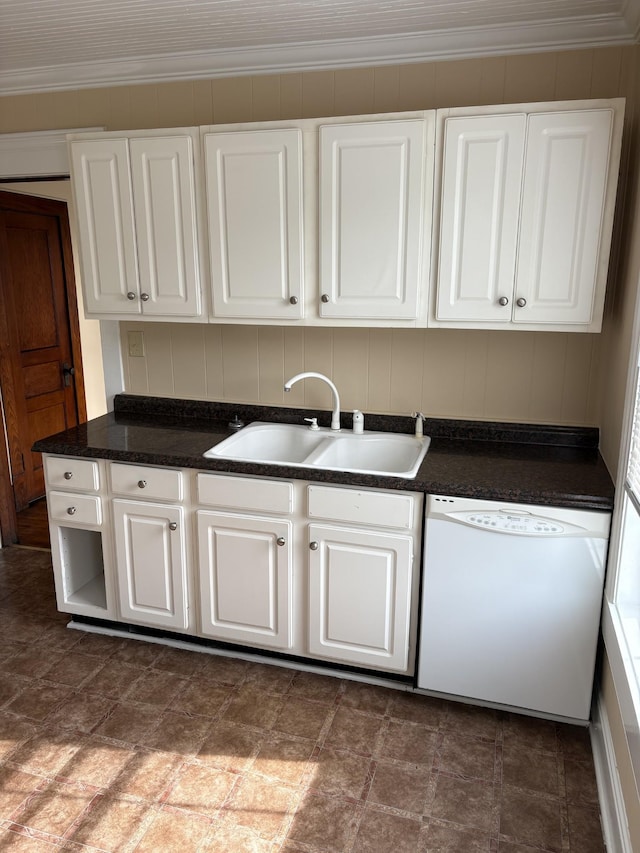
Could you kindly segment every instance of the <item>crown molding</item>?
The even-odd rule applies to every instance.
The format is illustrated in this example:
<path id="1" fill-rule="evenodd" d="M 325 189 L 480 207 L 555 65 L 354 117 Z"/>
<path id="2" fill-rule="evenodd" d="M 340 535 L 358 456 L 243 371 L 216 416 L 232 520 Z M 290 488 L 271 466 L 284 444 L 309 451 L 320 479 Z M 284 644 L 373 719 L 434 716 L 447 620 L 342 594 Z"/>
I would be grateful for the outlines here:
<path id="1" fill-rule="evenodd" d="M 624 0 L 624 15 L 606 15 L 539 23 L 447 29 L 417 35 L 304 43 L 181 54 L 160 55 L 124 60 L 102 61 L 0 72 L 0 95 L 14 95 L 52 91 L 257 74 L 271 74 L 467 58 L 572 49 L 630 45 L 638 43 L 640 23 L 640 0 Z"/>
<path id="2" fill-rule="evenodd" d="M 0 134 L 0 179 L 4 181 L 21 178 L 52 177 L 69 177 L 68 152 L 66 134 L 80 132 L 102 130 L 103 128 L 89 128 L 5 134 Z"/>

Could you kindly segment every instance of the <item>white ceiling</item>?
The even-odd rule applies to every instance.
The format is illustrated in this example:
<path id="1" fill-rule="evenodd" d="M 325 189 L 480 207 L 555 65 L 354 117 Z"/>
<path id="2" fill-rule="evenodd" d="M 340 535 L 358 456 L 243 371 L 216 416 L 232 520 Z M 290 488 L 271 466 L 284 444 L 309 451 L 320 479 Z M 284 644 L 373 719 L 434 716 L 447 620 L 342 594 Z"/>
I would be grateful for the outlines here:
<path id="1" fill-rule="evenodd" d="M 71 88 L 243 74 L 346 67 L 529 51 L 632 44 L 640 42 L 640 0 L 0 0 L 0 94 L 56 90 Z"/>

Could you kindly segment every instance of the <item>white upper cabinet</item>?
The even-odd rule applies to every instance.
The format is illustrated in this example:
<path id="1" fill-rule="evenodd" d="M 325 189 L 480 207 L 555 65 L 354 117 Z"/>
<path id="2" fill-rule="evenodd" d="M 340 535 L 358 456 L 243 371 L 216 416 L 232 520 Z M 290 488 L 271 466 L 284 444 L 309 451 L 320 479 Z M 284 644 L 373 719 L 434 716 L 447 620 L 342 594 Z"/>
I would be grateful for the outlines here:
<path id="1" fill-rule="evenodd" d="M 379 320 L 417 320 L 422 283 L 422 247 L 424 231 L 427 124 L 425 118 L 325 125 L 320 128 L 319 181 L 320 236 L 319 313 L 322 318 L 351 318 Z"/>
<path id="2" fill-rule="evenodd" d="M 441 320 L 489 320 L 508 323 L 511 318 L 511 298 L 516 262 L 517 231 L 526 121 L 525 115 L 460 117 L 447 120 L 443 152 L 439 284 L 437 296 L 437 317 Z"/>
<path id="3" fill-rule="evenodd" d="M 513 320 L 517 323 L 549 323 L 560 322 L 588 324 L 592 321 L 602 238 L 613 115 L 612 109 L 535 114 L 529 117 L 520 225 L 520 239 Z M 602 272 L 606 276 L 606 264 Z"/>
<path id="4" fill-rule="evenodd" d="M 134 314 L 139 312 L 139 284 L 128 142 L 127 138 L 111 139 L 70 142 L 72 179 L 77 212 L 82 279 L 86 313 L 91 314 L 125 313 Z M 134 294 L 134 300 L 126 299 L 129 292 Z"/>
<path id="5" fill-rule="evenodd" d="M 439 229 L 430 325 L 488 328 L 513 328 L 595 332 L 601 328 L 621 142 L 623 101 L 575 102 L 555 111 L 551 104 L 522 105 L 500 115 L 490 114 L 498 108 L 439 112 L 439 147 L 441 156 Z"/>
<path id="6" fill-rule="evenodd" d="M 118 138 L 108 135 L 98 138 L 70 140 L 73 183 L 77 208 L 82 278 L 87 316 L 110 317 L 140 315 L 162 319 L 194 318 L 201 314 L 201 302 L 194 162 L 194 136 L 182 132 L 176 135 Z"/>
<path id="7" fill-rule="evenodd" d="M 220 318 L 299 320 L 303 315 L 302 131 L 296 128 L 276 129 L 204 134 L 206 185 L 213 305 L 213 317 Z"/>
<path id="8" fill-rule="evenodd" d="M 145 314 L 195 316 L 200 312 L 200 293 L 193 156 L 193 140 L 188 136 L 133 139 L 129 142 L 131 162 L 136 233 L 137 237 L 142 309 Z"/>

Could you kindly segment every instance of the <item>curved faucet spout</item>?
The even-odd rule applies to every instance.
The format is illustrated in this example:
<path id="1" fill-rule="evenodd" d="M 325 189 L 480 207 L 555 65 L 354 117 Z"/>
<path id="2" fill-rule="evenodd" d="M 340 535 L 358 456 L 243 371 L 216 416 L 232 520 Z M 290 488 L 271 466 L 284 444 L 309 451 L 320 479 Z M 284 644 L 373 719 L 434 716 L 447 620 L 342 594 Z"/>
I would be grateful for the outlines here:
<path id="1" fill-rule="evenodd" d="M 310 378 L 314 378 L 322 380 L 330 387 L 333 397 L 333 407 L 331 423 L 331 429 L 337 431 L 341 430 L 340 423 L 340 402 L 338 390 L 333 382 L 329 378 L 322 374 L 317 372 L 302 372 L 294 376 L 284 384 L 284 388 L 285 392 L 289 392 L 294 384 L 300 380 Z"/>

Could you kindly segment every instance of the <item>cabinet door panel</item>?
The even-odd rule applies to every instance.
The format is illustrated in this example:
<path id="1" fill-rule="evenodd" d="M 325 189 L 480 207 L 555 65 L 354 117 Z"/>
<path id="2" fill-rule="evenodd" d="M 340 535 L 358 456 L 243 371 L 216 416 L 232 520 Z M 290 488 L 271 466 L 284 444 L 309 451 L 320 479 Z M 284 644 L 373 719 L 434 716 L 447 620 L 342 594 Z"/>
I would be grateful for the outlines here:
<path id="1" fill-rule="evenodd" d="M 115 499 L 112 504 L 113 508 L 120 608 L 123 619 L 161 627 L 186 629 L 188 625 L 188 610 L 186 584 L 186 562 L 183 511 L 181 507 Z M 173 531 L 170 527 L 171 523 L 177 525 Z"/>
<path id="2" fill-rule="evenodd" d="M 208 134 L 204 136 L 213 293 L 213 316 L 225 317 L 295 319 L 302 317 L 302 133 L 297 129 Z"/>
<path id="3" fill-rule="evenodd" d="M 515 274 L 518 216 L 526 121 L 526 115 L 451 117 L 445 121 L 436 315 L 438 320 L 453 320 L 507 322 L 511 321 L 513 285 Z M 499 305 L 501 297 L 508 300 L 506 305 Z"/>
<path id="4" fill-rule="evenodd" d="M 594 293 L 601 242 L 613 115 L 610 109 L 531 115 L 529 119 L 521 218 L 516 297 L 527 300 L 524 307 L 514 309 L 514 321 L 524 323 L 552 322 L 561 323 L 589 323 L 592 317 Z"/>
<path id="5" fill-rule="evenodd" d="M 200 311 L 200 293 L 192 139 L 187 136 L 173 137 L 135 138 L 130 140 L 130 149 L 141 293 L 149 296 L 142 309 L 145 314 L 196 316 Z"/>
<path id="6" fill-rule="evenodd" d="M 86 311 L 107 314 L 140 313 L 138 272 L 134 227 L 133 203 L 130 177 L 128 143 L 127 139 L 72 141 L 70 147 L 74 192 L 78 217 L 79 243 Z M 135 293 L 135 299 L 127 299 L 127 293 Z"/>
<path id="7" fill-rule="evenodd" d="M 309 551 L 309 652 L 316 656 L 377 669 L 406 672 L 408 667 L 413 549 L 411 537 L 381 534 L 321 525 L 309 525 L 310 542 L 317 542 L 317 549 Z"/>
<path id="8" fill-rule="evenodd" d="M 380 318 L 413 320 L 417 318 L 421 271 L 420 257 L 422 237 L 426 127 L 424 119 L 323 126 L 320 130 L 320 281 L 324 301 L 320 303 L 320 316 L 330 318 Z"/>
<path id="9" fill-rule="evenodd" d="M 264 519 L 249 516 L 200 511 L 198 515 L 198 531 L 202 633 L 213 638 L 246 643 L 259 647 L 287 649 L 292 645 L 292 564 L 291 553 L 292 525 L 288 521 Z"/>

